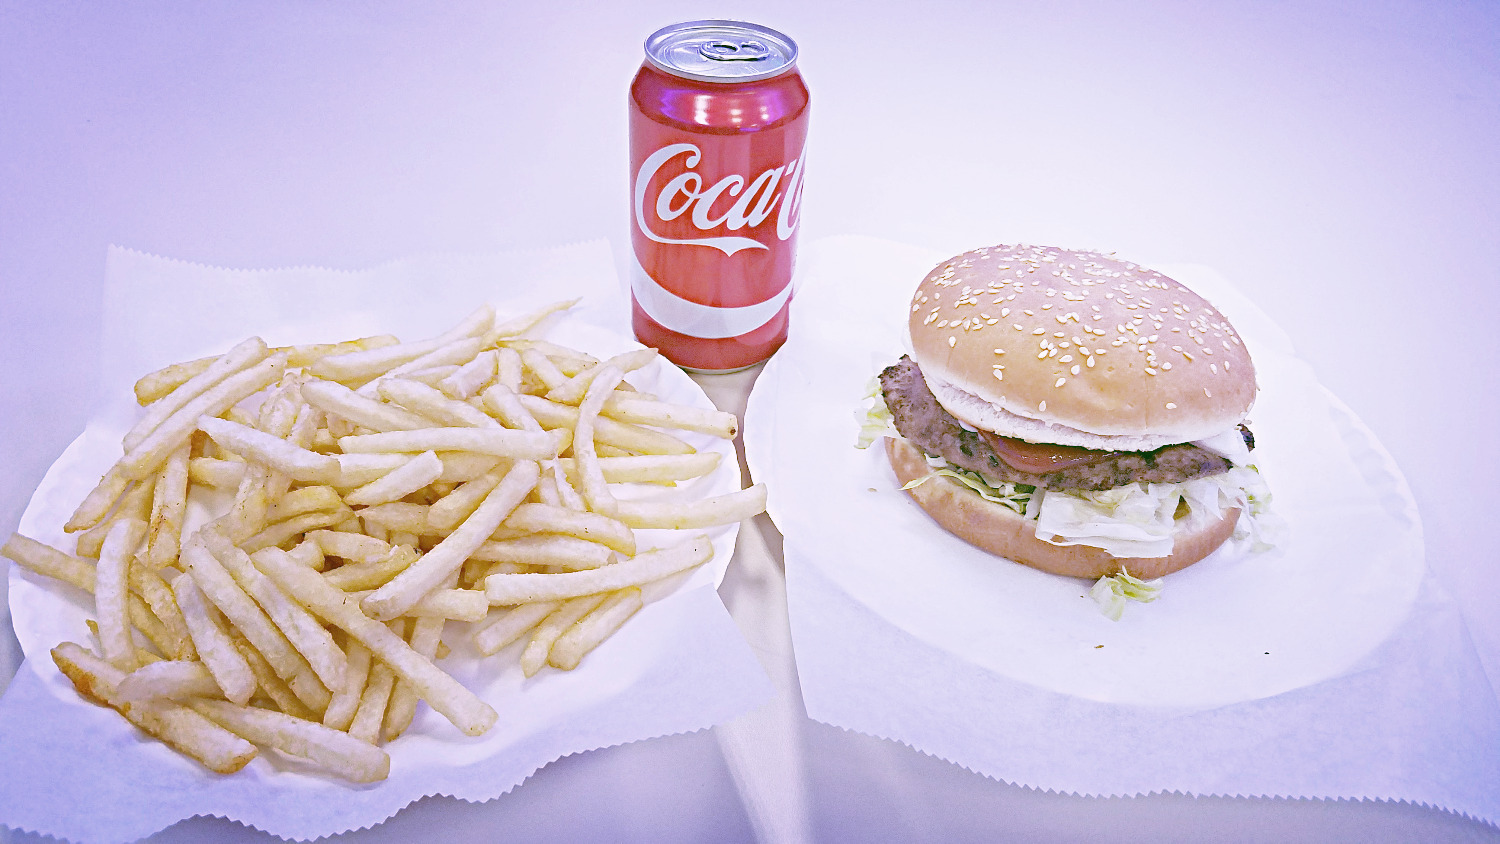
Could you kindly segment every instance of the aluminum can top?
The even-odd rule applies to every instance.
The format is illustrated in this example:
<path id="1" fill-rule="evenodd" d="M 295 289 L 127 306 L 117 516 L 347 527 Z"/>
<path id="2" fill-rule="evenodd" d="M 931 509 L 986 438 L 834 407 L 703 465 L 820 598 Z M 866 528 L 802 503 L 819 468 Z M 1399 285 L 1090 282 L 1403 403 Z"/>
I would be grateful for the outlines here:
<path id="1" fill-rule="evenodd" d="M 646 39 L 645 54 L 648 62 L 660 71 L 679 77 L 711 83 L 741 83 L 767 79 L 785 72 L 795 66 L 798 50 L 794 40 L 777 31 L 754 23 L 724 20 L 701 20 L 675 24 L 662 28 Z"/>

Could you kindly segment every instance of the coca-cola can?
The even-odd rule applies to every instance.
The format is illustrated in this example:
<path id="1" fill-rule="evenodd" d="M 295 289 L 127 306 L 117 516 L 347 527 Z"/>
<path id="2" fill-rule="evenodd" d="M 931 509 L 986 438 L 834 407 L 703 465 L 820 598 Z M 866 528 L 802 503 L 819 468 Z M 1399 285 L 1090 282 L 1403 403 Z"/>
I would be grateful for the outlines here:
<path id="1" fill-rule="evenodd" d="M 737 21 L 707 20 L 672 25 L 656 32 L 645 41 L 645 59 L 630 88 L 630 124 L 633 265 L 632 322 L 636 338 L 687 370 L 728 373 L 768 359 L 786 341 L 804 174 L 809 92 L 796 66 L 797 46 L 790 38 L 767 27 Z"/>

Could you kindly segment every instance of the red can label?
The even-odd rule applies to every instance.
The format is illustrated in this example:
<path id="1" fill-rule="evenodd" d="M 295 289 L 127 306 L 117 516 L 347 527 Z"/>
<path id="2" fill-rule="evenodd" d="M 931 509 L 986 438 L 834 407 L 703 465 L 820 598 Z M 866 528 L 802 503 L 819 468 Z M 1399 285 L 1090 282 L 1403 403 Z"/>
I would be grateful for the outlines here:
<path id="1" fill-rule="evenodd" d="M 636 261 L 632 280 L 633 324 L 637 337 L 686 369 L 729 372 L 768 358 L 786 339 L 804 175 L 807 93 L 794 69 L 767 79 L 738 83 L 706 82 L 665 73 L 648 61 L 632 85 L 631 138 L 632 237 Z"/>

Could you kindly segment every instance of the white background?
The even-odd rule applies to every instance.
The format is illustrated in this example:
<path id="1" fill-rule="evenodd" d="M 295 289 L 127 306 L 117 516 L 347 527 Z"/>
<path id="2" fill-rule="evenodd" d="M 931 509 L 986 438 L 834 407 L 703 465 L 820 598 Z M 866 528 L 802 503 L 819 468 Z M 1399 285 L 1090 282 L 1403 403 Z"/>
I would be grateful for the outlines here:
<path id="1" fill-rule="evenodd" d="M 645 36 L 667 22 L 712 16 L 754 19 L 794 36 L 814 99 L 803 238 L 860 233 L 953 253 L 991 242 L 1023 241 L 1103 248 L 1144 263 L 1205 263 L 1232 280 L 1286 330 L 1321 380 L 1373 429 L 1406 473 L 1423 512 L 1429 565 L 1464 608 L 1493 685 L 1500 674 L 1499 558 L 1493 542 L 1500 313 L 1500 5 L 1492 3 L 719 3 L 88 3 L 0 1 L 0 533 L 12 531 L 34 485 L 94 407 L 104 253 L 110 243 L 215 265 L 361 267 L 413 253 L 487 251 L 605 237 L 628 259 L 625 93 Z M 1494 830 L 1416 807 L 1188 798 L 1085 800 L 1008 788 L 895 746 L 805 723 L 802 730 L 813 831 L 822 837 L 930 838 L 983 829 L 985 838 L 1500 840 Z M 424 802 L 372 836 L 408 837 L 444 818 L 455 836 L 609 830 L 625 837 L 747 837 L 751 829 L 711 738 L 687 736 L 565 760 L 491 808 Z M 549 813 L 587 791 L 592 812 Z"/>

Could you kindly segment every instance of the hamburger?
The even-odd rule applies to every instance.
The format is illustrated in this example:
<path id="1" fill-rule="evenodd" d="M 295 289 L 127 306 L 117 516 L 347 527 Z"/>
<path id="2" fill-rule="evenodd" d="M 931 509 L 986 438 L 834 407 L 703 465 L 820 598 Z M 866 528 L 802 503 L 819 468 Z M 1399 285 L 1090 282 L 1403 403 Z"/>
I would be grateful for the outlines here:
<path id="1" fill-rule="evenodd" d="M 1104 253 L 1045 247 L 1000 245 L 966 252 L 940 264 L 924 278 L 912 297 L 909 316 L 910 353 L 879 374 L 879 395 L 892 428 L 884 448 L 896 476 L 917 504 L 945 529 L 984 551 L 1054 574 L 1093 579 L 1120 576 L 1154 579 L 1200 561 L 1233 537 L 1249 535 L 1269 498 L 1251 459 L 1255 440 L 1245 421 L 1258 393 L 1254 365 L 1242 339 L 1226 317 L 1196 293 L 1160 273 Z"/>

